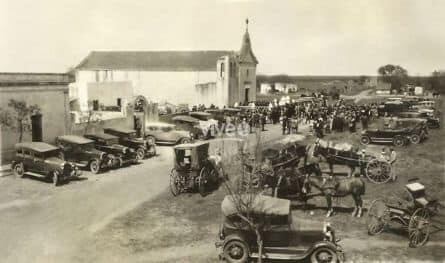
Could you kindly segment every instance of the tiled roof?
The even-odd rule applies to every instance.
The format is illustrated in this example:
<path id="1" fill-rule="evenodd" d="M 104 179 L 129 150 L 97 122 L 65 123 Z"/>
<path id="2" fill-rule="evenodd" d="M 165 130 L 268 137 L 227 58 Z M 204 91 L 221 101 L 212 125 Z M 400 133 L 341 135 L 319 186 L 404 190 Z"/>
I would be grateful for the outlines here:
<path id="1" fill-rule="evenodd" d="M 93 51 L 75 68 L 79 70 L 130 70 L 153 71 L 215 71 L 217 59 L 226 55 L 234 55 L 234 51 Z"/>

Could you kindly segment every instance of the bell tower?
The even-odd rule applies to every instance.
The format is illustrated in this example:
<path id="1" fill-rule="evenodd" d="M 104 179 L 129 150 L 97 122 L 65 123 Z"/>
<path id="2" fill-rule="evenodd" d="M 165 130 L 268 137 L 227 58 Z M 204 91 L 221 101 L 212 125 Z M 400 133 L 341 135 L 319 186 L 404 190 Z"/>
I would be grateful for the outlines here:
<path id="1" fill-rule="evenodd" d="M 256 101 L 256 68 L 258 61 L 253 52 L 252 49 L 251 41 L 248 29 L 249 21 L 250 20 L 246 19 L 246 29 L 242 41 L 242 45 L 238 57 L 238 74 L 239 102 L 244 104 L 249 102 Z"/>

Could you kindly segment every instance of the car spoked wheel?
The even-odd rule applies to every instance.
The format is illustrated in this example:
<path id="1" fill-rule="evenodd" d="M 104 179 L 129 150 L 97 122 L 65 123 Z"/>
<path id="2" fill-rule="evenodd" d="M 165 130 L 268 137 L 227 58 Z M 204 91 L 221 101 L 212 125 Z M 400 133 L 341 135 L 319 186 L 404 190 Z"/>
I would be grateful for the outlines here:
<path id="1" fill-rule="evenodd" d="M 100 167 L 99 161 L 97 160 L 92 160 L 90 163 L 89 167 L 91 172 L 95 174 L 99 173 Z"/>
<path id="2" fill-rule="evenodd" d="M 21 178 L 24 176 L 25 171 L 23 163 L 18 163 L 16 164 L 15 164 L 13 168 L 13 172 L 16 177 Z"/>
<path id="3" fill-rule="evenodd" d="M 145 158 L 145 150 L 141 148 L 139 148 L 138 150 L 137 148 L 136 155 L 137 153 L 136 157 L 137 155 L 137 160 L 141 160 Z"/>
<path id="4" fill-rule="evenodd" d="M 366 136 L 362 136 L 360 140 L 360 142 L 364 145 L 368 145 L 370 142 L 370 138 Z"/>
<path id="5" fill-rule="evenodd" d="M 232 241 L 230 241 L 225 245 L 223 250 L 224 258 L 227 262 L 232 263 L 242 263 L 247 262 L 249 255 L 248 249 L 246 244 L 243 242 L 236 240 Z"/>
<path id="6" fill-rule="evenodd" d="M 58 186 L 60 183 L 60 173 L 58 171 L 54 171 L 52 175 L 52 182 L 54 186 Z"/>
<path id="7" fill-rule="evenodd" d="M 404 139 L 402 137 L 398 136 L 393 139 L 393 144 L 396 146 L 403 146 L 404 144 Z"/>
<path id="8" fill-rule="evenodd" d="M 415 134 L 410 137 L 410 142 L 414 144 L 419 144 L 421 140 L 421 137 L 419 135 Z"/>
<path id="9" fill-rule="evenodd" d="M 335 263 L 339 260 L 335 251 L 327 247 L 320 247 L 322 248 L 318 248 L 312 253 L 311 258 L 311 263 Z"/>
<path id="10" fill-rule="evenodd" d="M 189 138 L 183 138 L 180 140 L 180 144 L 186 144 L 191 142 L 191 139 Z"/>

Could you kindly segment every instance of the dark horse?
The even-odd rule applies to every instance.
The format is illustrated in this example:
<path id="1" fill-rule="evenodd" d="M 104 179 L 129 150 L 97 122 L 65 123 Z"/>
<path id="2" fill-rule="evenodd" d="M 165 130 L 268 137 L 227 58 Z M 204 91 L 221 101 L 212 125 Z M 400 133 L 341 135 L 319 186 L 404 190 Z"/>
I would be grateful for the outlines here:
<path id="1" fill-rule="evenodd" d="M 318 165 L 318 163 L 322 161 L 328 163 L 330 171 L 330 175 L 333 176 L 333 168 L 334 164 L 339 165 L 347 165 L 350 169 L 350 174 L 347 176 L 353 176 L 356 167 L 362 168 L 360 161 L 360 155 L 354 151 L 350 150 L 339 150 L 329 146 L 328 142 L 321 140 L 317 140 L 314 144 L 308 145 L 307 150 L 306 148 L 305 167 L 307 162 L 318 167 L 317 175 L 321 175 L 321 171 Z"/>
<path id="2" fill-rule="evenodd" d="M 263 180 L 263 188 L 268 188 L 272 189 L 272 193 L 271 193 L 274 197 L 290 199 L 297 199 L 305 201 L 305 193 L 303 193 L 303 186 L 305 178 L 299 169 L 296 169 L 294 166 L 289 168 L 284 168 L 277 171 L 272 175 L 266 176 Z"/>
<path id="3" fill-rule="evenodd" d="M 362 213 L 362 208 L 363 202 L 361 196 L 365 194 L 365 183 L 361 178 L 355 177 L 339 179 L 335 179 L 333 178 L 329 179 L 321 177 L 315 177 L 305 176 L 302 192 L 307 193 L 311 193 L 311 186 L 317 188 L 326 198 L 328 211 L 326 217 L 330 217 L 333 213 L 332 202 L 332 197 L 343 197 L 351 195 L 355 203 L 354 212 L 353 210 L 352 216 L 360 217 Z"/>

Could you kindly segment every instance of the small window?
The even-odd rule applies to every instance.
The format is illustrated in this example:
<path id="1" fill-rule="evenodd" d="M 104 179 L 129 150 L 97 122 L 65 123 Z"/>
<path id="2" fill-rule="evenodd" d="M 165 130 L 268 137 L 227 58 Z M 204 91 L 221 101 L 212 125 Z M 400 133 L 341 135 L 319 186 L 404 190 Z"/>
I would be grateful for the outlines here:
<path id="1" fill-rule="evenodd" d="M 34 153 L 34 157 L 38 159 L 43 159 L 43 154 L 39 153 Z"/>
<path id="2" fill-rule="evenodd" d="M 16 152 L 16 154 L 22 154 L 22 149 L 17 149 Z"/>
<path id="3" fill-rule="evenodd" d="M 246 76 L 249 76 L 249 69 L 247 69 L 246 72 Z"/>
<path id="4" fill-rule="evenodd" d="M 166 126 L 167 127 L 162 127 L 162 131 L 165 132 L 170 132 L 172 129 L 172 127 Z"/>
<path id="5" fill-rule="evenodd" d="M 95 78 L 96 82 L 99 82 L 100 80 L 100 71 L 96 70 L 95 73 Z"/>
<path id="6" fill-rule="evenodd" d="M 23 153 L 24 155 L 31 156 L 31 152 L 28 150 L 24 150 Z"/>

